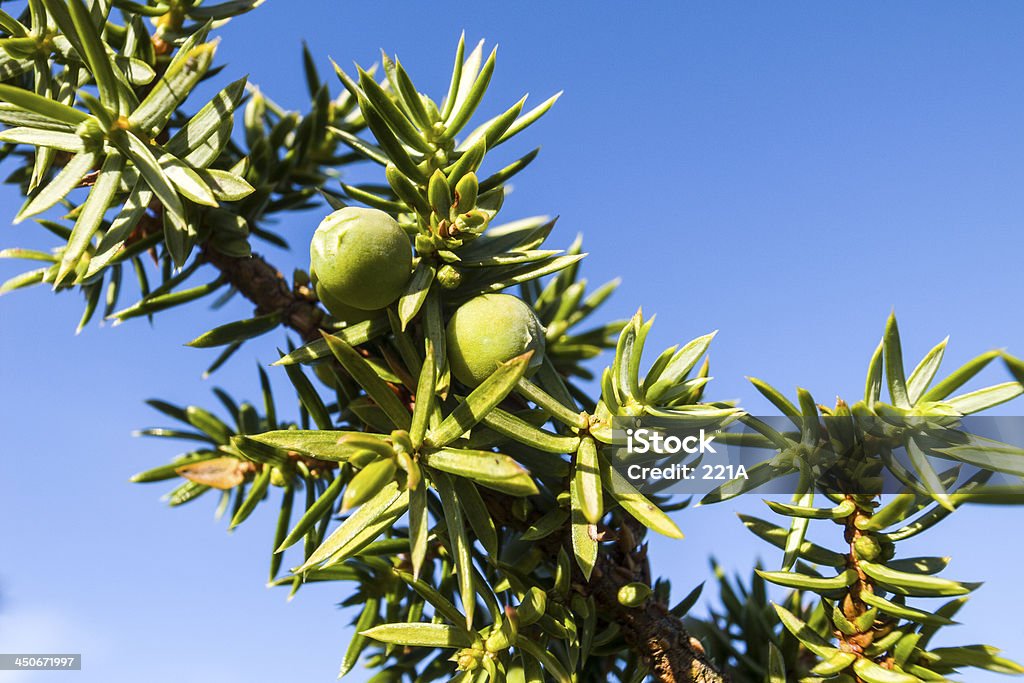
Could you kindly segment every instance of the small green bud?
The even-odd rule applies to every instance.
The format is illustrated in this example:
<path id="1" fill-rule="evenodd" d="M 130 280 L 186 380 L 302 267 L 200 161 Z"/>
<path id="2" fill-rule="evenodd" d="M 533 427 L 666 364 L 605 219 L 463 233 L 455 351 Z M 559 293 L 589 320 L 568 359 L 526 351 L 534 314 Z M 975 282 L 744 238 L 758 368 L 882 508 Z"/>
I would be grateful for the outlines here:
<path id="1" fill-rule="evenodd" d="M 464 213 L 475 208 L 478 195 L 479 186 L 477 177 L 475 173 L 469 172 L 458 181 L 455 190 L 455 197 L 459 213 Z"/>
<path id="2" fill-rule="evenodd" d="M 375 495 L 386 485 L 393 480 L 397 469 L 395 461 L 390 458 L 381 458 L 368 464 L 354 476 L 345 489 L 342 499 L 341 511 L 344 512 L 358 506 Z"/>
<path id="3" fill-rule="evenodd" d="M 652 590 L 650 586 L 639 582 L 632 582 L 621 587 L 618 592 L 617 597 L 619 603 L 628 607 L 639 607 L 651 596 Z"/>
<path id="4" fill-rule="evenodd" d="M 882 554 L 882 547 L 878 540 L 872 535 L 865 534 L 857 537 L 853 543 L 855 553 L 858 559 L 869 561 L 874 561 Z"/>
<path id="5" fill-rule="evenodd" d="M 498 628 L 494 628 L 485 641 L 485 647 L 488 652 L 494 653 L 503 651 L 508 649 L 512 644 L 509 635 L 504 626 Z"/>
<path id="6" fill-rule="evenodd" d="M 319 225 L 310 244 L 311 272 L 315 273 L 318 293 L 329 309 L 332 303 L 341 304 L 366 311 L 384 308 L 399 298 L 404 291 L 411 273 L 412 254 L 409 239 L 396 220 L 385 212 L 374 209 L 347 207 L 329 214 Z"/>
<path id="7" fill-rule="evenodd" d="M 442 288 L 449 290 L 453 290 L 459 287 L 462 281 L 462 274 L 455 268 L 450 265 L 446 264 L 438 269 L 436 276 L 438 282 Z"/>
<path id="8" fill-rule="evenodd" d="M 282 471 L 280 468 L 275 467 L 271 470 L 270 479 L 271 485 L 282 488 L 288 486 L 290 482 L 290 478 L 288 474 Z"/>
<path id="9" fill-rule="evenodd" d="M 547 597 L 545 592 L 537 587 L 532 587 L 529 591 L 523 598 L 517 609 L 517 613 L 519 624 L 524 626 L 532 624 L 541 618 L 546 613 Z"/>
<path id="10" fill-rule="evenodd" d="M 441 218 L 447 218 L 451 208 L 452 198 L 450 190 L 443 172 L 436 170 L 429 180 L 428 189 L 428 194 L 429 202 L 433 211 Z"/>
<path id="11" fill-rule="evenodd" d="M 463 648 L 457 652 L 454 658 L 458 670 L 463 671 L 472 671 L 476 669 L 480 666 L 483 653 L 480 649 Z"/>
<path id="12" fill-rule="evenodd" d="M 529 364 L 528 373 L 536 371 L 542 363 L 545 349 L 545 339 L 543 327 L 530 306 L 516 297 L 504 294 L 484 294 L 468 301 L 456 310 L 446 328 L 449 361 L 454 376 L 465 385 L 475 387 L 491 375 L 498 366 L 528 351 L 534 352 Z"/>
<path id="13" fill-rule="evenodd" d="M 82 121 L 76 128 L 75 133 L 85 142 L 87 147 L 97 147 L 102 145 L 106 135 L 102 127 L 96 119 L 92 116 Z"/>

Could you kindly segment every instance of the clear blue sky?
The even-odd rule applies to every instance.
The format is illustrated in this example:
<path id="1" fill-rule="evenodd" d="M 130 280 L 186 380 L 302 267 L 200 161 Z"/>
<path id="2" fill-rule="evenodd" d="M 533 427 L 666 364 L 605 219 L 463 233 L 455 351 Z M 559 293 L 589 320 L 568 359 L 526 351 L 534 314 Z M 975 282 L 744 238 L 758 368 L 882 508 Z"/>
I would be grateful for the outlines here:
<path id="1" fill-rule="evenodd" d="M 274 0 L 223 30 L 224 83 L 245 73 L 284 106 L 298 108 L 305 101 L 299 47 L 304 37 L 327 73 L 327 58 L 371 64 L 382 47 L 399 54 L 424 90 L 441 93 L 459 32 L 502 44 L 487 114 L 529 92 L 536 101 L 565 88 L 559 105 L 518 144 L 545 146 L 506 204 L 505 215 L 561 214 L 553 244 L 567 245 L 578 230 L 586 233 L 586 274 L 595 284 L 622 275 L 625 282 L 605 314 L 625 317 L 639 305 L 658 316 L 651 351 L 720 328 L 712 349 L 713 397 L 740 397 L 753 411 L 764 408 L 742 378 L 752 374 L 787 388 L 806 385 L 822 403 L 856 394 L 887 314 L 896 307 L 911 355 L 952 333 L 949 366 L 994 346 L 1024 353 L 1020 266 L 1024 235 L 1024 7 L 1018 3 L 609 3 L 362 3 Z M 0 673 L 0 681 L 276 682 L 333 680 L 349 634 L 348 615 L 335 610 L 345 586 L 310 586 L 291 604 L 263 587 L 272 531 L 269 510 L 261 510 L 232 536 L 212 520 L 213 499 L 171 511 L 157 500 L 167 487 L 128 485 L 128 475 L 165 461 L 178 446 L 130 438 L 131 429 L 164 423 L 141 402 L 151 396 L 210 405 L 212 380 L 244 396 L 256 396 L 255 363 L 273 357 L 273 343 L 255 343 L 209 382 L 199 380 L 212 355 L 180 344 L 225 319 L 199 306 L 161 316 L 151 329 L 144 321 L 72 335 L 82 302 L 41 289 L 0 299 L 0 539 L 0 650 L 84 652 L 84 671 L 20 677 Z M 951 576 L 989 581 L 961 615 L 966 625 L 947 631 L 948 643 L 988 642 L 1024 659 L 1024 633 L 1007 614 L 1024 609 L 1019 577 L 1021 512 L 991 508 L 961 514 L 909 550 L 916 554 L 954 554 Z M 679 515 L 686 541 L 655 544 L 655 566 L 673 579 L 680 594 L 708 576 L 705 557 L 712 552 L 733 568 L 780 558 L 745 532 L 732 513 L 764 507 L 753 498 Z M 274 256 L 284 266 L 304 265 L 303 251 L 317 219 L 304 216 L 281 226 L 297 247 L 295 256 Z M 50 246 L 30 224 L 0 229 L 0 246 Z M 4 216 L 13 216 L 19 200 L 4 186 L 0 201 Z M 0 279 L 21 271 L 24 263 L 0 263 Z M 227 314 L 243 318 L 248 308 L 236 301 Z M 970 673 L 972 683 L 996 680 L 994 675 Z"/>

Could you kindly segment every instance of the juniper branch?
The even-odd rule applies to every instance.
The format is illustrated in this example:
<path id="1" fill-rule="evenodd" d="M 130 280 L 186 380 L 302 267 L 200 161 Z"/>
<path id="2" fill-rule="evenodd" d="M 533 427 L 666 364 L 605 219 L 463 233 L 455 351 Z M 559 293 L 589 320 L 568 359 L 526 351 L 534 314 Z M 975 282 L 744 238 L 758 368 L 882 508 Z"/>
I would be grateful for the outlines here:
<path id="1" fill-rule="evenodd" d="M 576 571 L 575 588 L 583 594 L 592 596 L 604 614 L 613 614 L 622 627 L 625 640 L 645 662 L 656 679 L 664 683 L 728 683 L 728 676 L 716 670 L 696 639 L 691 637 L 680 618 L 672 614 L 664 604 L 650 599 L 640 607 L 627 607 L 618 602 L 618 589 L 633 581 L 650 581 L 650 568 L 643 539 L 645 527 L 627 517 L 618 531 L 616 542 L 603 547 L 589 583 Z M 205 254 L 208 262 L 221 271 L 232 285 L 262 314 L 280 311 L 287 326 L 306 340 L 318 338 L 323 314 L 315 301 L 289 285 L 282 273 L 258 254 L 245 259 L 226 256 L 207 246 Z M 489 490 L 487 504 L 497 524 L 523 530 L 535 519 L 519 520 L 509 515 L 514 498 Z M 568 541 L 570 531 L 568 522 L 561 533 L 552 534 L 542 546 L 551 557 L 556 557 L 560 546 Z"/>

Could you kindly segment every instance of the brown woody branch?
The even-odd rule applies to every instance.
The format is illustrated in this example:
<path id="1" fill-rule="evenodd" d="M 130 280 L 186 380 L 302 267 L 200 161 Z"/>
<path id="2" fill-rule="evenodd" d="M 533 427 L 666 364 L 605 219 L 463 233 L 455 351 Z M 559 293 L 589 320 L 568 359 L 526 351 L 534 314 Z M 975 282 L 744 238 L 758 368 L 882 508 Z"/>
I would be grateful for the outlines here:
<path id="1" fill-rule="evenodd" d="M 650 569 L 643 537 L 646 530 L 632 518 L 626 517 L 622 527 L 614 532 L 616 542 L 602 544 L 597 563 L 589 581 L 577 573 L 574 582 L 577 591 L 593 597 L 601 614 L 620 625 L 625 640 L 645 661 L 657 680 L 667 683 L 728 683 L 729 679 L 712 666 L 698 641 L 688 634 L 681 619 L 672 614 L 664 604 L 652 599 L 637 607 L 627 607 L 618 602 L 618 591 L 622 586 L 634 581 L 651 582 Z M 221 271 L 238 291 L 256 306 L 257 313 L 264 314 L 281 311 L 285 324 L 307 340 L 318 338 L 323 312 L 312 299 L 291 287 L 279 271 L 258 255 L 247 258 L 230 257 L 219 253 L 210 245 L 204 251 L 207 261 Z M 510 515 L 511 499 L 489 490 L 487 502 L 496 522 L 510 528 L 525 529 L 532 520 L 522 521 Z M 552 556 L 556 556 L 560 548 L 571 542 L 568 527 L 564 533 L 550 535 L 543 546 Z"/>

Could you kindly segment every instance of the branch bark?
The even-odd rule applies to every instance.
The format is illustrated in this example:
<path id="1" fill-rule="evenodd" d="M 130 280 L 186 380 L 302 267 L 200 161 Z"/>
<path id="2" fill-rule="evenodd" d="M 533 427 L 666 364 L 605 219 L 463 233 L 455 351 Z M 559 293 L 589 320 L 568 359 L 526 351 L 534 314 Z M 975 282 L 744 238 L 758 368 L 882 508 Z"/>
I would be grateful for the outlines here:
<path id="1" fill-rule="evenodd" d="M 638 607 L 626 607 L 618 602 L 618 590 L 632 581 L 651 582 L 651 574 L 644 539 L 646 528 L 627 516 L 621 528 L 615 530 L 616 542 L 603 544 L 590 581 L 577 574 L 574 583 L 577 591 L 593 597 L 599 610 L 620 624 L 625 641 L 642 657 L 657 680 L 666 683 L 729 683 L 728 676 L 716 670 L 708 659 L 698 641 L 690 636 L 680 618 L 673 615 L 665 605 L 652 599 Z M 319 327 L 324 315 L 316 302 L 290 287 L 283 275 L 262 257 L 239 258 L 224 256 L 208 245 L 204 253 L 207 261 L 222 272 L 231 284 L 256 307 L 257 314 L 283 311 L 285 324 L 307 340 L 319 338 Z M 488 491 L 486 500 L 496 522 L 510 528 L 525 529 L 532 520 L 522 521 L 510 515 L 511 501 L 496 492 Z M 556 556 L 560 548 L 571 544 L 570 531 L 567 527 L 564 534 L 552 534 L 541 543 L 546 552 Z"/>

